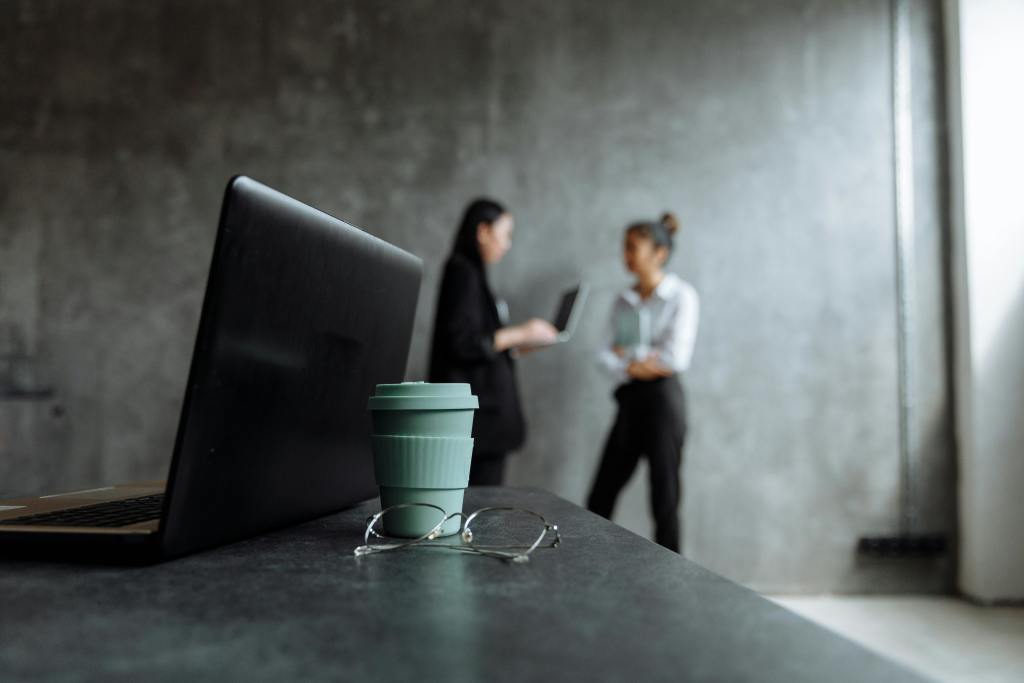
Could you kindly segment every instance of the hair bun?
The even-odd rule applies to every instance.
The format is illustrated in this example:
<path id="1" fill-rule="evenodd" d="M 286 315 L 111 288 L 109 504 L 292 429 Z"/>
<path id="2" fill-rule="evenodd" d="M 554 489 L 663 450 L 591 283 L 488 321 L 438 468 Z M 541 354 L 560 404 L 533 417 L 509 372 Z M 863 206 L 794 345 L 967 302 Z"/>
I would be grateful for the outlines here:
<path id="1" fill-rule="evenodd" d="M 670 235 L 674 236 L 679 229 L 680 225 L 677 216 L 671 212 L 665 212 L 662 216 L 660 221 L 662 225 Z"/>

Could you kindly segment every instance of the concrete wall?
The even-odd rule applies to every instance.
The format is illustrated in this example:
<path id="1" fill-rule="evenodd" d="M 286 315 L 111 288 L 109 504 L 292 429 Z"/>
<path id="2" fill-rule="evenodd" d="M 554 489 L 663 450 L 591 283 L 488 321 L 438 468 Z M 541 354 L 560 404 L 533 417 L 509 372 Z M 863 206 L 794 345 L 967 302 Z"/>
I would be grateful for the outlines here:
<path id="1" fill-rule="evenodd" d="M 1024 545 L 1020 542 L 1024 513 L 1020 492 L 1024 485 L 1024 344 L 1024 211 L 1020 199 L 1020 161 L 1024 156 L 1024 134 L 1019 126 L 1024 117 L 1024 95 L 1016 84 L 1024 68 L 1024 47 L 1019 39 L 1024 31 L 1024 6 L 1011 0 L 973 0 L 969 2 L 948 2 L 950 29 L 951 110 L 953 118 L 955 212 L 954 217 L 957 317 L 956 323 L 957 409 L 960 462 L 961 533 L 960 589 L 982 601 L 1024 600 Z"/>
<path id="2" fill-rule="evenodd" d="M 463 204 L 478 193 L 494 194 L 514 209 L 518 224 L 513 252 L 491 275 L 516 318 L 550 314 L 558 290 L 584 276 L 596 288 L 575 342 L 523 360 L 520 371 L 532 439 L 511 465 L 511 483 L 542 486 L 578 502 L 585 496 L 613 411 L 611 386 L 590 360 L 612 297 L 627 282 L 618 251 L 625 223 L 671 207 L 685 222 L 672 269 L 695 284 L 703 298 L 703 319 L 688 390 L 692 423 L 685 465 L 685 552 L 712 569 L 760 588 L 791 591 L 942 590 L 952 584 L 950 563 L 873 564 L 857 561 L 852 550 L 859 534 L 894 531 L 897 521 L 898 465 L 889 4 L 856 0 L 748 2 L 338 2 L 0 3 L 0 324 L 56 387 L 53 399 L 0 403 L 0 492 L 13 493 L 162 475 L 169 456 L 222 187 L 230 173 L 245 172 L 423 256 L 428 266 L 408 374 L 423 377 L 438 274 Z M 918 174 L 919 399 L 923 404 L 916 490 L 923 528 L 951 532 L 954 506 L 942 287 L 942 101 L 938 14 L 932 3 L 915 3 L 915 110 Z M 646 484 L 638 475 L 623 498 L 618 520 L 647 535 Z"/>

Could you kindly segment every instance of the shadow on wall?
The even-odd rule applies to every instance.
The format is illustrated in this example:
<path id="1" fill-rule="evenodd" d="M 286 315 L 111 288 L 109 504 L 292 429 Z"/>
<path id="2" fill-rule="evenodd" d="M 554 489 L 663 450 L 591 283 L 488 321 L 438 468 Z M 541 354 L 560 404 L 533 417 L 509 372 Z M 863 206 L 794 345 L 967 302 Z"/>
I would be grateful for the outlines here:
<path id="1" fill-rule="evenodd" d="M 50 378 L 51 370 L 45 359 L 36 354 L 29 353 L 23 332 L 17 324 L 10 322 L 0 323 L 0 497 L 14 496 L 46 486 L 59 465 L 59 459 L 44 457 L 59 447 L 67 435 L 64 411 Z"/>

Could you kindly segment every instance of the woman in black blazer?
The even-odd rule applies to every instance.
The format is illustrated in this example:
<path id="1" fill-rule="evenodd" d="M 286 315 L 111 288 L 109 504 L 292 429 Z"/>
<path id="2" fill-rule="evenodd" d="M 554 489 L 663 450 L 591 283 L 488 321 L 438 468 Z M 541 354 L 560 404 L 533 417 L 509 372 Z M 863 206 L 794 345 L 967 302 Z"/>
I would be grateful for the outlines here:
<path id="1" fill-rule="evenodd" d="M 498 263 L 511 247 L 512 215 L 494 200 L 478 199 L 467 207 L 444 269 L 437 305 L 428 381 L 469 383 L 480 402 L 473 426 L 475 444 L 470 475 L 470 485 L 498 485 L 502 482 L 506 455 L 521 446 L 525 439 L 525 426 L 515 377 L 514 352 L 521 347 L 535 348 L 554 342 L 558 331 L 547 321 L 535 319 L 513 326 L 505 325 L 487 281 L 486 265 Z"/>

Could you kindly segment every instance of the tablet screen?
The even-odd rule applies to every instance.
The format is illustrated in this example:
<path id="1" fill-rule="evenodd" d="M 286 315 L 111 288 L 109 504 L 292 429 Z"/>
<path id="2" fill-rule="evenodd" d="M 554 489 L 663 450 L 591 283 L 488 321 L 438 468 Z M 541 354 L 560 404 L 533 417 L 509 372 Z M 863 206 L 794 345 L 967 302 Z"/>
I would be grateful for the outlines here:
<path id="1" fill-rule="evenodd" d="M 559 332 L 564 332 L 568 326 L 575 303 L 579 293 L 580 288 L 576 287 L 564 293 L 554 319 L 553 324 Z"/>

